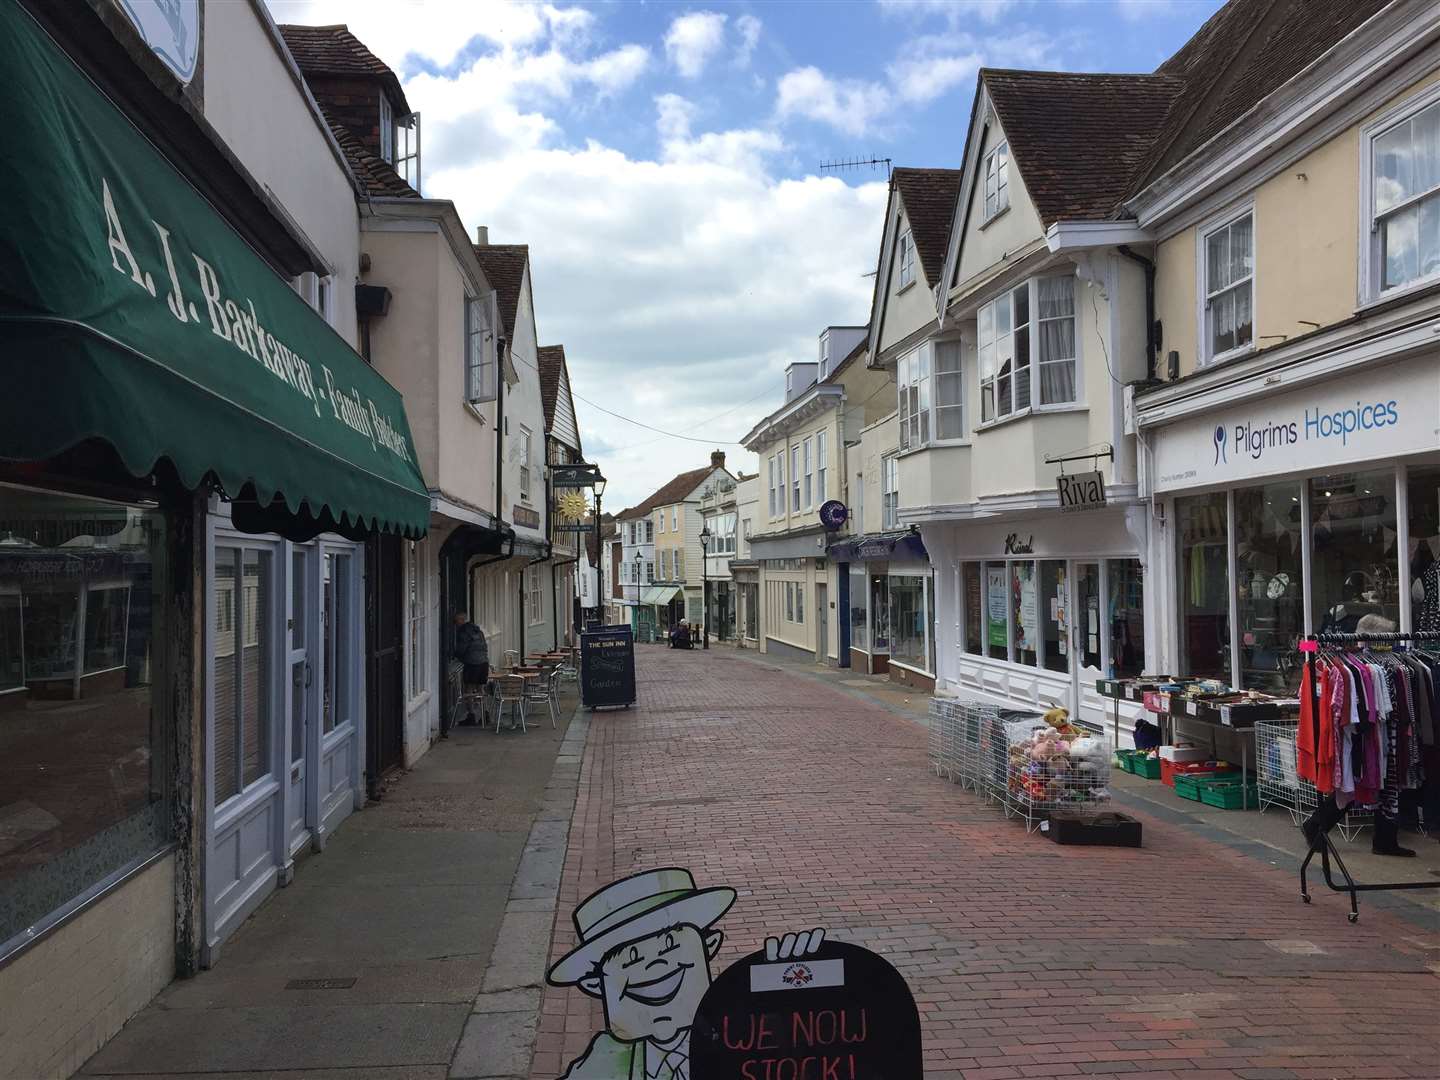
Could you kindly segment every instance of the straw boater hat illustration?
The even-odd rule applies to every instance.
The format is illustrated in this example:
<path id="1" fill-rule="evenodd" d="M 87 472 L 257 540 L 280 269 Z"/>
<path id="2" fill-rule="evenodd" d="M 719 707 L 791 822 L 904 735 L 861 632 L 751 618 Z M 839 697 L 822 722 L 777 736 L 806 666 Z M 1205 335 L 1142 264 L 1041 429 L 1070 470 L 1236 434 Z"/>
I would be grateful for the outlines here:
<path id="1" fill-rule="evenodd" d="M 697 889 L 691 872 L 680 868 L 663 868 L 640 873 L 614 882 L 590 896 L 575 909 L 573 919 L 580 943 L 549 970 L 548 981 L 555 986 L 574 985 L 591 972 L 610 949 L 644 938 L 674 925 L 689 924 L 704 930 L 718 921 L 732 905 L 737 895 L 734 889 L 723 887 Z"/>

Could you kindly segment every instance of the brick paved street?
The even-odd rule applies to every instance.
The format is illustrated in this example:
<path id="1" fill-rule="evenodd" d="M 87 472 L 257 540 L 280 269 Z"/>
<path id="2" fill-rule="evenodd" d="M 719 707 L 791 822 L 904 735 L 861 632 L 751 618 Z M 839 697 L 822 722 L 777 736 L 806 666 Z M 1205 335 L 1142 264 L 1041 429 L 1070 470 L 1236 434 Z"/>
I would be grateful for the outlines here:
<path id="1" fill-rule="evenodd" d="M 868 701 L 727 649 L 685 653 L 637 649 L 639 708 L 593 715 L 562 884 L 552 956 L 574 943 L 569 914 L 578 900 L 616 876 L 663 864 L 690 867 L 700 884 L 737 886 L 740 898 L 721 924 L 727 936 L 716 970 L 758 947 L 766 933 L 817 926 L 886 954 L 908 979 L 923 1016 L 927 1077 L 975 1080 L 1061 1076 L 1273 1080 L 1292 1078 L 1440 1076 L 1436 1003 L 1440 998 L 1440 928 L 1367 906 L 1358 926 L 1346 923 L 1343 900 L 1327 893 L 1302 906 L 1293 873 L 1147 818 L 1144 850 L 1060 848 L 928 772 L 924 727 Z M 554 1078 L 601 1026 L 601 1009 L 576 990 L 547 989 L 531 1077 Z"/>

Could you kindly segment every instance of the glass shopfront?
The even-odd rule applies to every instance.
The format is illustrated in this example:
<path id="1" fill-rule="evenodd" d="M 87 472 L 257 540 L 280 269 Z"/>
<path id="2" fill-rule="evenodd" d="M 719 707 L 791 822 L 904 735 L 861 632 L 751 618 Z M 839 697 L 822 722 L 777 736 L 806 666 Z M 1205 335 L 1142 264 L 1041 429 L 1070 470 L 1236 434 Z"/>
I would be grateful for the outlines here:
<path id="1" fill-rule="evenodd" d="M 889 624 L 892 632 L 890 647 L 890 661 L 927 673 L 933 673 L 933 619 L 930 615 L 930 600 L 929 575 L 915 575 L 892 573 L 887 580 L 890 608 Z"/>
<path id="2" fill-rule="evenodd" d="M 1420 464 L 1314 475 L 1300 479 L 1278 480 L 1175 499 L 1177 594 L 1179 598 L 1178 673 L 1219 678 L 1246 689 L 1295 692 L 1300 678 L 1295 641 L 1308 632 L 1374 633 L 1440 628 L 1440 465 Z"/>
<path id="3" fill-rule="evenodd" d="M 165 521 L 157 507 L 106 501 L 0 484 L 0 948 L 109 877 L 167 844 L 171 818 L 166 808 L 167 744 L 159 696 L 151 689 L 158 680 L 156 644 L 163 641 Z"/>
<path id="4" fill-rule="evenodd" d="M 869 613 L 869 597 L 868 572 L 864 564 L 850 564 L 849 569 L 850 638 L 850 648 L 866 652 L 870 650 L 868 627 Z"/>

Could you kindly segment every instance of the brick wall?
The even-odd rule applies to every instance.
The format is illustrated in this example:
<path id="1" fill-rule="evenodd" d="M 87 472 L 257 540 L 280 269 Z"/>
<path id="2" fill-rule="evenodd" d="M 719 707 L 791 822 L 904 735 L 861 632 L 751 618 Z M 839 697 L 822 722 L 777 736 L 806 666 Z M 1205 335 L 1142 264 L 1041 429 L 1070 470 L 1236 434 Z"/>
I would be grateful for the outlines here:
<path id="1" fill-rule="evenodd" d="M 174 859 L 171 855 L 151 865 L 0 971 L 0 1077 L 67 1078 L 174 978 Z"/>
<path id="2" fill-rule="evenodd" d="M 376 157 L 381 155 L 379 127 L 381 86 L 379 81 L 362 78 L 342 78 L 310 76 L 307 81 L 316 99 L 333 119 L 350 130 Z"/>

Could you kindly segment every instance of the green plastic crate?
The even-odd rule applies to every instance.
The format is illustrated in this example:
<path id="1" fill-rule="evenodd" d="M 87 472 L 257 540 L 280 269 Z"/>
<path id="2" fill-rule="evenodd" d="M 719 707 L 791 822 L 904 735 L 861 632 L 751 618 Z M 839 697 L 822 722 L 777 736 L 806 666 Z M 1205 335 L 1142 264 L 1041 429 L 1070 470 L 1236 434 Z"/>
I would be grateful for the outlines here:
<path id="1" fill-rule="evenodd" d="M 1240 774 L 1232 772 L 1222 772 L 1218 773 L 1175 773 L 1174 778 L 1174 787 L 1176 795 L 1191 801 L 1202 801 L 1201 785 L 1208 782 L 1238 780 Z"/>
<path id="2" fill-rule="evenodd" d="M 1133 759 L 1136 752 L 1132 750 L 1116 749 L 1114 753 L 1116 767 L 1127 773 L 1134 773 L 1134 768 Z"/>
<path id="3" fill-rule="evenodd" d="M 1241 780 L 1232 778 L 1203 780 L 1197 782 L 1201 803 L 1223 809 L 1241 809 L 1259 806 L 1257 784 L 1244 784 Z"/>
<path id="4" fill-rule="evenodd" d="M 1157 780 L 1161 778 L 1161 763 L 1158 757 L 1149 757 L 1142 754 L 1137 754 L 1132 758 L 1133 772 L 1137 775 L 1147 779 Z"/>

